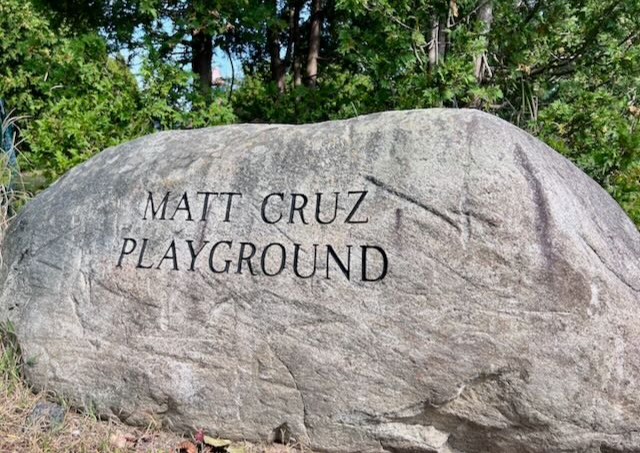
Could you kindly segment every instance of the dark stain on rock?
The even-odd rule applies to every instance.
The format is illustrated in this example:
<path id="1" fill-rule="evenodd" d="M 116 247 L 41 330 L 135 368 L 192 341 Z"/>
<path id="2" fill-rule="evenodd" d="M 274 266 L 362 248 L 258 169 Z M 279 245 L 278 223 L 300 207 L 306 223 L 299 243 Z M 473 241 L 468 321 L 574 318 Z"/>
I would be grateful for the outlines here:
<path id="1" fill-rule="evenodd" d="M 554 250 L 552 236 L 553 224 L 549 202 L 542 183 L 538 177 L 532 163 L 520 144 L 516 144 L 514 153 L 515 159 L 522 171 L 531 192 L 534 208 L 536 212 L 535 227 L 542 254 L 546 265 L 541 273 L 537 278 L 540 282 L 541 287 L 548 287 L 550 291 L 546 299 L 540 301 L 543 306 L 539 308 L 552 312 L 570 310 L 577 308 L 589 302 L 591 297 L 589 281 L 574 266 Z"/>
<path id="2" fill-rule="evenodd" d="M 551 231 L 552 225 L 549 205 L 541 182 L 538 178 L 534 169 L 527 155 L 522 148 L 521 145 L 516 143 L 514 153 L 516 161 L 521 169 L 531 192 L 535 207 L 537 211 L 536 222 L 536 230 L 539 240 L 538 242 L 541 246 L 543 255 L 548 264 L 552 264 L 554 258 L 554 254 L 552 248 Z"/>

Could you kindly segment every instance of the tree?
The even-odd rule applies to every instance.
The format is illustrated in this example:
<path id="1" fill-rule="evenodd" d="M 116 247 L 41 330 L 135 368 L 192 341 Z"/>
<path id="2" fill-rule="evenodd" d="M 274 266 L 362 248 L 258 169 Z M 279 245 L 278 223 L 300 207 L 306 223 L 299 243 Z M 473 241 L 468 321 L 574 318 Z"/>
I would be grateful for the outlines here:
<path id="1" fill-rule="evenodd" d="M 223 50 L 232 60 L 241 59 L 244 77 L 238 89 L 223 92 L 232 102 L 236 117 L 243 121 L 300 123 L 348 117 L 382 110 L 437 107 L 476 108 L 491 112 L 537 135 L 568 156 L 611 193 L 640 225 L 640 147 L 638 138 L 640 46 L 640 3 L 636 1 L 598 0 L 368 0 L 102 0 L 36 0 L 46 5 L 55 23 L 82 33 L 101 33 L 113 49 L 145 50 L 152 75 L 157 87 L 168 87 L 167 76 L 181 81 L 182 88 L 169 90 L 172 108 L 155 110 L 163 127 L 205 124 L 204 115 L 212 114 L 217 122 L 227 117 L 219 111 L 209 112 L 221 93 L 210 87 L 211 58 L 216 48 Z M 194 71 L 199 89 L 190 90 L 184 83 Z M 146 101 L 156 105 L 157 99 L 148 96 Z"/>
<path id="2" fill-rule="evenodd" d="M 135 80 L 124 63 L 108 57 L 103 41 L 96 34 L 85 34 L 72 39 L 63 38 L 52 32 L 46 19 L 37 13 L 29 2 L 14 0 L 0 0 L 0 41 L 4 45 L 0 55 L 0 97 L 19 120 L 21 149 L 28 154 L 28 163 L 42 168 L 46 167 L 51 175 L 58 175 L 101 148 L 114 144 L 130 136 L 131 112 L 135 110 L 137 91 Z"/>
<path id="3" fill-rule="evenodd" d="M 141 50 L 152 53 L 154 58 L 165 62 L 176 62 L 182 65 L 189 65 L 191 70 L 198 75 L 199 89 L 205 95 L 211 89 L 212 75 L 211 71 L 214 46 L 228 42 L 234 28 L 240 18 L 250 24 L 255 20 L 252 16 L 263 17 L 265 10 L 264 6 L 253 0 L 242 2 L 229 1 L 187 0 L 89 0 L 37 0 L 43 11 L 48 13 L 57 24 L 63 24 L 80 31 L 100 31 L 105 34 L 113 49 L 127 48 L 134 53 Z"/>
<path id="4" fill-rule="evenodd" d="M 28 2 L 17 0 L 0 0 L 0 99 L 4 99 L 13 116 L 19 118 L 22 166 L 26 170 L 40 169 L 51 180 L 105 148 L 160 128 L 193 127 L 232 122 L 234 118 L 230 110 L 220 98 L 208 103 L 190 89 L 193 83 L 187 75 L 157 62 L 145 61 L 141 86 L 123 60 L 110 57 L 105 40 L 93 32 L 73 35 L 62 25 L 55 33 L 47 19 Z"/>

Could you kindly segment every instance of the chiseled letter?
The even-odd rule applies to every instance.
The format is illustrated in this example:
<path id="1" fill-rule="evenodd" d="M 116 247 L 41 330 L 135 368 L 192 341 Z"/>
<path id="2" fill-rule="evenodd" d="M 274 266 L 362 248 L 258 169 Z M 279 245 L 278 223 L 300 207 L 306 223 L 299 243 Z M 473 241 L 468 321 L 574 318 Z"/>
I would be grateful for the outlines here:
<path id="1" fill-rule="evenodd" d="M 335 251 L 331 245 L 327 245 L 326 268 L 326 279 L 330 279 L 329 274 L 330 267 L 329 266 L 329 260 L 331 256 L 334 261 L 338 266 L 343 273 L 347 278 L 347 280 L 350 280 L 350 274 L 351 252 L 351 245 L 347 245 L 347 263 L 346 267 L 337 255 Z"/>
<path id="2" fill-rule="evenodd" d="M 232 246 L 232 241 L 219 241 L 212 246 L 209 257 L 209 267 L 212 272 L 217 274 L 228 273 L 231 262 L 232 261 L 228 259 L 224 260 L 225 266 L 223 270 L 219 270 L 215 268 L 213 263 L 215 251 L 219 245 L 224 244 L 228 246 L 230 250 Z"/>
<path id="3" fill-rule="evenodd" d="M 241 193 L 233 192 L 221 192 L 220 195 L 228 195 L 228 196 L 225 215 L 223 222 L 229 222 L 230 220 L 230 216 L 233 198 L 235 196 L 240 196 L 240 198 L 242 198 L 242 194 Z"/>
<path id="4" fill-rule="evenodd" d="M 322 211 L 321 206 L 323 193 L 319 192 L 320 193 L 316 193 L 316 211 L 315 216 L 317 223 L 325 225 L 326 224 L 330 224 L 335 221 L 337 215 L 339 192 L 334 192 L 335 196 L 335 200 L 333 217 L 328 220 L 322 220 L 320 215 Z"/>
<path id="5" fill-rule="evenodd" d="M 244 261 L 246 261 L 251 275 L 257 275 L 253 270 L 251 260 L 254 256 L 256 252 L 256 247 L 253 243 L 247 242 L 241 242 L 240 247 L 239 258 L 237 266 L 237 273 L 242 275 L 242 266 Z M 250 247 L 250 252 L 248 256 L 245 256 L 245 247 Z"/>
<path id="6" fill-rule="evenodd" d="M 318 244 L 313 244 L 314 251 L 313 256 L 313 268 L 312 272 L 308 275 L 301 275 L 299 267 L 299 256 L 301 248 L 301 244 L 297 243 L 294 243 L 294 247 L 293 268 L 294 274 L 298 277 L 304 279 L 310 278 L 315 275 L 317 266 L 317 252 Z"/>
<path id="7" fill-rule="evenodd" d="M 365 220 L 352 220 L 352 216 L 353 217 L 368 193 L 368 191 L 349 191 L 347 195 L 357 194 L 361 194 L 357 201 L 347 218 L 346 217 L 345 223 L 357 224 L 360 223 L 368 223 L 370 219 L 366 218 Z"/>
<path id="8" fill-rule="evenodd" d="M 209 207 L 209 197 L 212 195 L 218 196 L 218 192 L 197 192 L 197 195 L 204 195 L 203 209 L 202 212 L 201 221 L 206 221 L 208 213 Z"/>
<path id="9" fill-rule="evenodd" d="M 362 281 L 369 282 L 373 282 L 382 280 L 386 275 L 388 271 L 388 262 L 386 254 L 382 248 L 377 246 L 361 246 L 362 250 Z M 369 249 L 377 250 L 382 259 L 382 268 L 381 272 L 379 276 L 375 278 L 369 278 L 367 274 L 367 253 Z"/>
<path id="10" fill-rule="evenodd" d="M 199 255 L 205 247 L 205 246 L 210 242 L 205 240 L 202 245 L 198 250 L 197 253 L 195 250 L 193 246 L 193 240 L 189 240 L 185 241 L 187 242 L 191 256 L 191 264 L 189 270 L 189 271 L 193 271 L 195 270 L 195 266 L 196 260 Z"/>
<path id="11" fill-rule="evenodd" d="M 171 216 L 170 220 L 174 220 L 175 216 L 176 215 L 178 211 L 186 211 L 187 213 L 187 221 L 193 221 L 192 215 L 191 214 L 190 207 L 188 199 L 187 192 L 184 192 L 182 197 L 174 212 L 172 218 Z"/>
<path id="12" fill-rule="evenodd" d="M 173 270 L 179 270 L 178 267 L 176 251 L 175 240 L 172 240 L 171 243 L 162 259 L 160 261 L 156 269 L 160 269 L 162 264 L 166 258 L 173 262 Z"/>
<path id="13" fill-rule="evenodd" d="M 284 198 L 284 193 L 271 193 L 264 198 L 262 203 L 261 210 L 261 217 L 262 221 L 268 224 L 274 224 L 280 221 L 283 216 L 281 212 L 280 215 L 277 219 L 273 220 L 267 219 L 266 214 L 266 207 L 268 202 L 271 197 L 275 196 L 283 200 Z"/>
<path id="14" fill-rule="evenodd" d="M 291 205 L 290 210 L 288 223 L 293 224 L 294 222 L 294 216 L 295 212 L 298 212 L 301 220 L 304 225 L 308 223 L 304 218 L 304 211 L 303 211 L 306 206 L 308 202 L 308 198 L 306 195 L 298 193 L 292 193 Z M 298 198 L 302 198 L 302 203 L 299 207 L 296 202 Z"/>
<path id="15" fill-rule="evenodd" d="M 271 277 L 271 276 L 275 276 L 281 273 L 285 267 L 286 263 L 286 252 L 285 248 L 282 244 L 273 242 L 267 245 L 263 250 L 261 257 L 261 269 L 264 275 Z M 275 272 L 271 273 L 267 272 L 266 265 L 266 259 L 268 250 L 274 246 L 280 247 L 280 263 L 278 268 Z"/>
<path id="16" fill-rule="evenodd" d="M 153 267 L 153 265 L 144 265 L 143 262 L 148 240 L 147 238 L 143 238 L 143 241 L 136 268 L 149 269 Z"/>
<path id="17" fill-rule="evenodd" d="M 117 263 L 116 267 L 122 267 L 122 262 L 125 255 L 130 255 L 135 249 L 137 245 L 137 243 L 134 239 L 130 238 L 124 238 L 124 240 L 120 256 Z M 127 243 L 132 244 L 131 250 L 127 250 Z"/>
<path id="18" fill-rule="evenodd" d="M 156 209 L 154 204 L 153 195 L 151 191 L 149 191 L 147 202 L 144 213 L 143 220 L 147 220 L 147 212 L 150 206 L 151 209 L 152 219 L 155 220 L 160 209 L 162 209 L 161 214 L 159 220 L 165 220 L 167 202 L 169 198 L 170 192 L 167 192 L 157 209 Z"/>

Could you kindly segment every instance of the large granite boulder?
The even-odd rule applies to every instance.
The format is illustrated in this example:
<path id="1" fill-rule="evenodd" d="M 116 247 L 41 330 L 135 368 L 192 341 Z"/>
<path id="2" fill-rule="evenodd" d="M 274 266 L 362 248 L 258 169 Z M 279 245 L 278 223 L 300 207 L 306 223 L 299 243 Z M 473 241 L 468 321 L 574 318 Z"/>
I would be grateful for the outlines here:
<path id="1" fill-rule="evenodd" d="M 626 215 L 601 188 L 563 157 L 522 131 L 494 117 L 474 111 L 431 110 L 384 113 L 343 121 L 304 126 L 243 125 L 155 134 L 106 150 L 77 168 L 30 202 L 13 222 L 2 247 L 0 319 L 12 319 L 27 360 L 26 374 L 34 387 L 51 389 L 79 406 L 90 406 L 103 415 L 142 425 L 152 418 L 177 431 L 199 428 L 229 438 L 253 440 L 292 438 L 314 449 L 330 451 L 483 452 L 640 452 L 640 235 Z"/>

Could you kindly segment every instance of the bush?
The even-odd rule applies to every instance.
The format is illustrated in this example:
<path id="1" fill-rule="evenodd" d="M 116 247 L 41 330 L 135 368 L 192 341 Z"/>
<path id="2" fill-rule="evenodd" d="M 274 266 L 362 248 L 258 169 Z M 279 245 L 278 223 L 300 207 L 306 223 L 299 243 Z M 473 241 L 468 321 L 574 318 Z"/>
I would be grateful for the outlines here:
<path id="1" fill-rule="evenodd" d="M 30 2 L 19 0 L 0 0 L 0 95 L 15 112 L 24 118 L 21 122 L 22 153 L 21 166 L 28 171 L 41 170 L 50 181 L 105 148 L 157 130 L 173 128 L 198 127 L 232 122 L 234 117 L 221 94 L 215 91 L 205 98 L 195 90 L 192 76 L 175 65 L 145 62 L 143 66 L 142 80 L 138 82 L 122 59 L 110 57 L 105 40 L 93 32 L 76 36 L 63 28 L 54 34 L 49 24 L 33 7 Z"/>
<path id="2" fill-rule="evenodd" d="M 608 91 L 601 89 L 591 91 L 577 87 L 572 83 L 567 83 L 561 86 L 556 100 L 540 112 L 538 120 L 529 125 L 533 132 L 542 140 L 567 157 L 594 179 L 616 199 L 635 223 L 640 226 L 640 135 L 638 131 L 638 112 L 634 107 L 631 99 L 615 95 Z"/>

